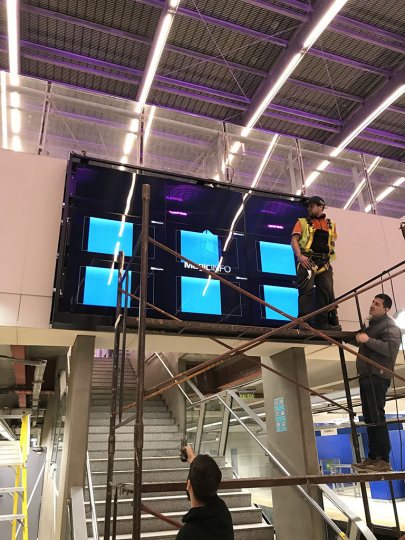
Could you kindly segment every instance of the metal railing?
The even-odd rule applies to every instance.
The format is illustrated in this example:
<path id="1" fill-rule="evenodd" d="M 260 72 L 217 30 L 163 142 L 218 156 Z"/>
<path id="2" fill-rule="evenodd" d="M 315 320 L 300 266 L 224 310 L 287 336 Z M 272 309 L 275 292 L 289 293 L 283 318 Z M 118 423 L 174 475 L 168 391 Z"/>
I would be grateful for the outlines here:
<path id="1" fill-rule="evenodd" d="M 98 540 L 99 536 L 98 534 L 97 517 L 95 503 L 93 486 L 91 473 L 89 453 L 87 450 L 86 461 L 86 469 L 87 485 L 88 489 L 90 506 L 91 514 L 91 519 L 93 535 L 93 540 Z"/>
<path id="2" fill-rule="evenodd" d="M 72 487 L 70 491 L 70 498 L 68 501 L 68 522 L 70 531 L 68 531 L 69 537 L 68 535 L 69 540 L 88 540 L 85 510 L 83 487 Z"/>
<path id="3" fill-rule="evenodd" d="M 142 483 L 143 423 L 143 401 L 163 393 L 173 387 L 186 382 L 200 374 L 221 364 L 237 354 L 283 377 L 298 386 L 331 402 L 327 396 L 323 396 L 254 359 L 245 355 L 248 351 L 275 335 L 297 327 L 295 337 L 303 331 L 338 347 L 345 386 L 347 406 L 332 402 L 350 415 L 353 445 L 357 462 L 361 459 L 359 445 L 354 424 L 354 414 L 348 383 L 344 352 L 348 352 L 371 366 L 377 367 L 390 376 L 405 382 L 405 378 L 361 354 L 357 351 L 342 343 L 342 336 L 334 338 L 327 334 L 310 326 L 307 321 L 319 313 L 332 311 L 340 304 L 373 288 L 404 273 L 404 268 L 389 276 L 347 295 L 342 300 L 336 301 L 309 314 L 296 318 L 267 302 L 230 282 L 217 273 L 209 270 L 149 236 L 149 212 L 150 186 L 144 183 L 142 191 L 142 231 L 130 261 L 124 270 L 124 255 L 121 251 L 118 258 L 119 274 L 116 313 L 110 431 L 108 450 L 108 461 L 104 535 L 106 539 L 110 538 L 110 530 L 112 495 L 112 480 L 114 467 L 115 437 L 116 430 L 129 421 L 121 422 L 122 412 L 135 407 L 135 413 L 130 419 L 135 419 L 134 436 L 135 445 L 134 466 L 133 509 L 133 525 L 132 538 L 137 540 L 140 536 L 141 494 L 144 490 Z M 282 326 L 265 331 L 258 336 L 233 348 L 214 337 L 209 338 L 224 346 L 226 352 L 197 366 L 176 375 L 151 388 L 144 390 L 145 347 L 146 323 L 146 306 L 153 308 L 182 325 L 186 324 L 176 317 L 147 302 L 147 280 L 148 248 L 149 244 L 192 265 L 205 274 L 267 308 L 271 309 L 290 321 Z M 128 324 L 138 328 L 138 356 L 136 401 L 123 406 L 122 399 L 117 393 L 120 364 L 119 352 L 122 332 L 124 343 Z M 139 247 L 141 251 L 141 273 L 139 298 L 129 292 L 127 284 L 123 290 L 125 276 Z M 139 318 L 127 317 L 127 308 L 122 315 L 122 295 L 139 300 Z M 370 530 L 372 525 L 364 481 L 360 481 L 367 526 L 365 530 Z M 202 440 L 204 411 L 208 400 L 204 400 L 201 405 L 196 441 L 197 449 Z M 359 518 L 350 519 L 351 524 L 359 531 Z M 227 403 L 222 403 L 229 416 L 233 414 Z M 226 437 L 221 434 L 221 449 L 226 445 Z M 125 380 L 121 380 L 121 390 Z M 378 479 L 382 480 L 384 475 L 380 475 Z M 390 473 L 392 479 L 396 476 Z M 329 497 L 334 498 L 333 492 Z M 232 399 L 231 394 L 226 397 Z M 116 422 L 118 416 L 120 421 Z"/>
<path id="4" fill-rule="evenodd" d="M 188 408 L 200 406 L 200 412 L 196 428 L 195 447 L 195 452 L 199 451 L 205 425 L 204 419 L 207 403 L 211 402 L 216 400 L 221 403 L 224 409 L 224 413 L 222 423 L 222 430 L 228 431 L 230 427 L 229 416 L 232 416 L 263 451 L 270 460 L 285 476 L 290 477 L 292 476 L 286 468 L 274 454 L 266 447 L 233 409 L 232 405 L 235 401 L 245 415 L 247 415 L 252 422 L 257 425 L 261 432 L 265 433 L 266 427 L 263 421 L 251 408 L 238 397 L 234 390 L 228 390 L 223 393 L 218 394 L 208 397 L 201 396 L 201 392 L 198 392 L 200 399 L 187 406 Z M 375 536 L 364 521 L 353 510 L 349 508 L 329 486 L 325 485 L 318 485 L 319 488 L 335 507 L 347 517 L 348 521 L 348 530 L 345 532 L 340 529 L 321 507 L 301 485 L 294 486 L 299 492 L 319 514 L 327 525 L 335 532 L 338 538 L 357 538 L 359 532 L 368 540 L 376 540 Z M 218 455 L 225 455 L 225 446 L 222 442 L 227 439 L 227 433 L 221 433 L 218 448 Z"/>

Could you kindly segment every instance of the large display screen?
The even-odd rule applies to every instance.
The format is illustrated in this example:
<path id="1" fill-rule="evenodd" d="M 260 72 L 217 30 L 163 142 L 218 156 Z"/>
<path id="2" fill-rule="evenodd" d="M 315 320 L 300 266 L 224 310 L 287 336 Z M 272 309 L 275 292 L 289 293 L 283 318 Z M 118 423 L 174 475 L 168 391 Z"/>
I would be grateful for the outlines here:
<path id="1" fill-rule="evenodd" d="M 298 292 L 296 286 L 296 263 L 290 243 L 291 232 L 298 217 L 306 216 L 306 204 L 298 197 L 245 189 L 234 185 L 214 183 L 188 178 L 176 178 L 169 175 L 145 170 L 124 168 L 109 163 L 73 156 L 68 168 L 55 288 L 52 322 L 54 326 L 93 329 L 113 326 L 117 296 L 118 270 L 115 260 L 119 251 L 124 251 L 126 263 L 130 259 L 141 230 L 142 185 L 150 184 L 150 236 L 181 254 L 187 260 L 170 255 L 150 243 L 149 249 L 148 302 L 182 320 L 262 326 L 278 326 L 288 320 L 273 310 L 246 297 L 241 291 L 247 291 L 293 316 L 298 315 Z M 128 289 L 135 295 L 139 293 L 140 253 L 134 257 L 128 276 Z M 221 275 L 235 285 L 233 289 L 203 273 L 193 262 Z M 129 315 L 138 316 L 138 303 L 130 297 L 127 302 Z M 148 307 L 147 316 L 151 318 L 165 318 L 161 313 Z"/>

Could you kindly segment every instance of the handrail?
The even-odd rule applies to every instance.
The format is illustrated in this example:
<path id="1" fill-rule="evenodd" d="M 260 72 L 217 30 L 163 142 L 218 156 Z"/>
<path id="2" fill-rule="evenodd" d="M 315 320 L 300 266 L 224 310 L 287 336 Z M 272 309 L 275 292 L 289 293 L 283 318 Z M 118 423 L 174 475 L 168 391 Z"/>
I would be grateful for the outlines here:
<path id="1" fill-rule="evenodd" d="M 321 490 L 330 501 L 343 513 L 344 513 L 350 522 L 357 526 L 367 540 L 376 540 L 376 538 L 364 521 L 342 502 L 336 494 L 327 486 L 322 485 Z M 242 427 L 256 442 L 270 459 L 276 467 L 288 477 L 292 476 L 277 458 L 272 453 L 256 436 L 246 425 L 243 421 L 227 404 L 220 394 L 216 394 L 205 399 L 200 402 L 202 404 L 217 398 Z M 296 488 L 301 493 L 321 516 L 328 525 L 338 534 L 340 538 L 347 538 L 346 534 L 342 532 L 339 528 L 316 501 L 308 494 L 302 486 L 296 484 Z M 254 422 L 262 429 L 263 423 L 260 419 L 258 423 L 257 416 L 246 403 L 243 409 Z M 229 393 L 229 391 L 225 391 L 225 395 Z M 231 395 L 235 393 L 231 391 Z"/>
<path id="2" fill-rule="evenodd" d="M 171 377 L 175 377 L 175 376 L 170 369 L 166 364 L 163 359 L 159 352 L 154 352 L 155 356 L 159 359 L 160 362 L 169 374 Z M 179 384 L 177 387 L 189 402 L 191 405 L 192 403 L 192 401 L 184 390 Z"/>
<path id="3" fill-rule="evenodd" d="M 89 496 L 91 512 L 91 516 L 93 536 L 93 540 L 98 540 L 99 536 L 98 533 L 97 518 L 95 505 L 94 492 L 91 473 L 90 464 L 89 452 L 87 450 L 86 457 L 86 469 L 87 481 Z"/>
<path id="4" fill-rule="evenodd" d="M 81 487 L 71 487 L 70 494 L 71 508 L 72 536 L 73 540 L 88 540 L 87 530 L 84 501 L 83 488 Z"/>

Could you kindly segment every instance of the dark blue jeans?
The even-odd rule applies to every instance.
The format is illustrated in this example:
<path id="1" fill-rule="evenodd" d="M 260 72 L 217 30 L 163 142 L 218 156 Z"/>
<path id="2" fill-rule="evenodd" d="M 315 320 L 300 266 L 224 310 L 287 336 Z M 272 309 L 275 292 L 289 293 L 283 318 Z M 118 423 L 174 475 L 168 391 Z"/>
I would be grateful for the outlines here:
<path id="1" fill-rule="evenodd" d="M 360 393 L 362 404 L 362 408 L 365 424 L 385 422 L 385 410 L 386 396 L 391 380 L 374 375 L 363 377 L 361 376 L 359 380 L 360 386 Z M 390 444 L 388 429 L 386 424 L 383 425 L 367 427 L 369 443 L 369 448 L 368 457 L 371 459 L 382 459 L 389 462 Z"/>

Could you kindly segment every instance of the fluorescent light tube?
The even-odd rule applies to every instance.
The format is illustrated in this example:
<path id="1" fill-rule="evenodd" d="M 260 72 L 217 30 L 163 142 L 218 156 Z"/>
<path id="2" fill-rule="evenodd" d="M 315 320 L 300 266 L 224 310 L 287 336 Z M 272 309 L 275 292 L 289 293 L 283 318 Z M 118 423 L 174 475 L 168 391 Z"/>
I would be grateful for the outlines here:
<path id="1" fill-rule="evenodd" d="M 21 115 L 20 110 L 16 109 L 12 108 L 14 109 L 11 109 L 11 128 L 12 132 L 14 135 L 18 135 L 20 133 L 21 129 Z"/>
<path id="2" fill-rule="evenodd" d="M 13 151 L 20 152 L 22 151 L 21 139 L 20 139 L 19 135 L 13 135 L 12 139 L 12 143 L 11 147 Z"/>
<path id="3" fill-rule="evenodd" d="M 133 133 L 137 133 L 139 129 L 139 119 L 137 118 L 133 119 L 132 119 L 130 124 L 129 131 Z"/>
<path id="4" fill-rule="evenodd" d="M 132 149 L 136 136 L 134 133 L 127 133 L 126 136 L 124 144 L 124 148 L 123 151 L 124 155 L 129 155 Z"/>
<path id="5" fill-rule="evenodd" d="M 303 48 L 307 50 L 311 47 L 337 14 L 344 6 L 348 0 L 337 0 L 332 3 L 328 10 L 313 29 L 308 36 L 304 42 Z"/>
<path id="6" fill-rule="evenodd" d="M 19 83 L 19 69 L 20 65 L 19 58 L 19 26 L 18 22 L 19 8 L 19 4 L 17 0 L 7 0 L 7 20 L 8 38 L 9 60 L 10 81 L 13 86 L 17 86 Z"/>
<path id="7" fill-rule="evenodd" d="M 275 82 L 266 96 L 262 101 L 248 122 L 246 128 L 242 131 L 242 135 L 246 136 L 257 121 L 263 113 L 269 104 L 278 92 L 299 63 L 303 57 L 303 53 L 299 52 L 293 56 L 283 72 Z M 244 131 L 248 131 L 244 135 Z"/>
<path id="8" fill-rule="evenodd" d="M 405 84 L 403 84 L 394 92 L 378 107 L 358 126 L 351 132 L 337 148 L 336 150 L 341 150 L 344 148 L 376 118 L 387 108 L 404 94 L 405 90 Z"/>
<path id="9" fill-rule="evenodd" d="M 143 146 L 144 153 L 145 152 L 149 139 L 151 131 L 151 129 L 154 117 L 156 110 L 156 106 L 151 106 L 145 130 Z"/>
<path id="10" fill-rule="evenodd" d="M 20 96 L 18 92 L 11 92 L 10 95 L 10 101 L 11 107 L 16 108 L 20 108 Z"/>
<path id="11" fill-rule="evenodd" d="M 364 176 L 361 181 L 343 208 L 344 209 L 348 209 L 366 184 L 366 179 Z M 377 156 L 370 165 L 367 169 L 367 173 L 370 175 L 372 174 L 381 160 L 382 158 L 378 156 Z"/>
<path id="12" fill-rule="evenodd" d="M 376 203 L 380 202 L 396 189 L 397 187 L 401 186 L 404 181 L 405 183 L 405 177 L 401 177 L 395 181 L 393 185 L 388 187 L 376 197 Z M 371 204 L 370 204 L 365 208 L 365 212 L 368 213 L 371 209 Z"/>
<path id="13" fill-rule="evenodd" d="M 258 169 L 254 179 L 251 185 L 252 189 L 256 186 L 260 179 L 264 170 L 273 151 L 277 143 L 280 136 L 276 134 L 277 135 L 274 135 L 272 140 L 266 152 Z"/>
<path id="14" fill-rule="evenodd" d="M 173 20 L 173 14 L 169 12 L 165 16 L 159 35 L 156 41 L 152 56 L 142 87 L 141 93 L 137 103 L 137 112 L 140 112 L 145 104 L 160 60 Z"/>
<path id="15" fill-rule="evenodd" d="M 330 163 L 330 161 L 326 160 L 325 160 L 321 162 L 321 163 L 317 168 L 317 170 L 312 172 L 306 180 L 305 182 L 305 186 L 308 187 L 312 184 L 315 179 L 319 176 L 322 171 L 326 169 L 326 168 Z"/>

